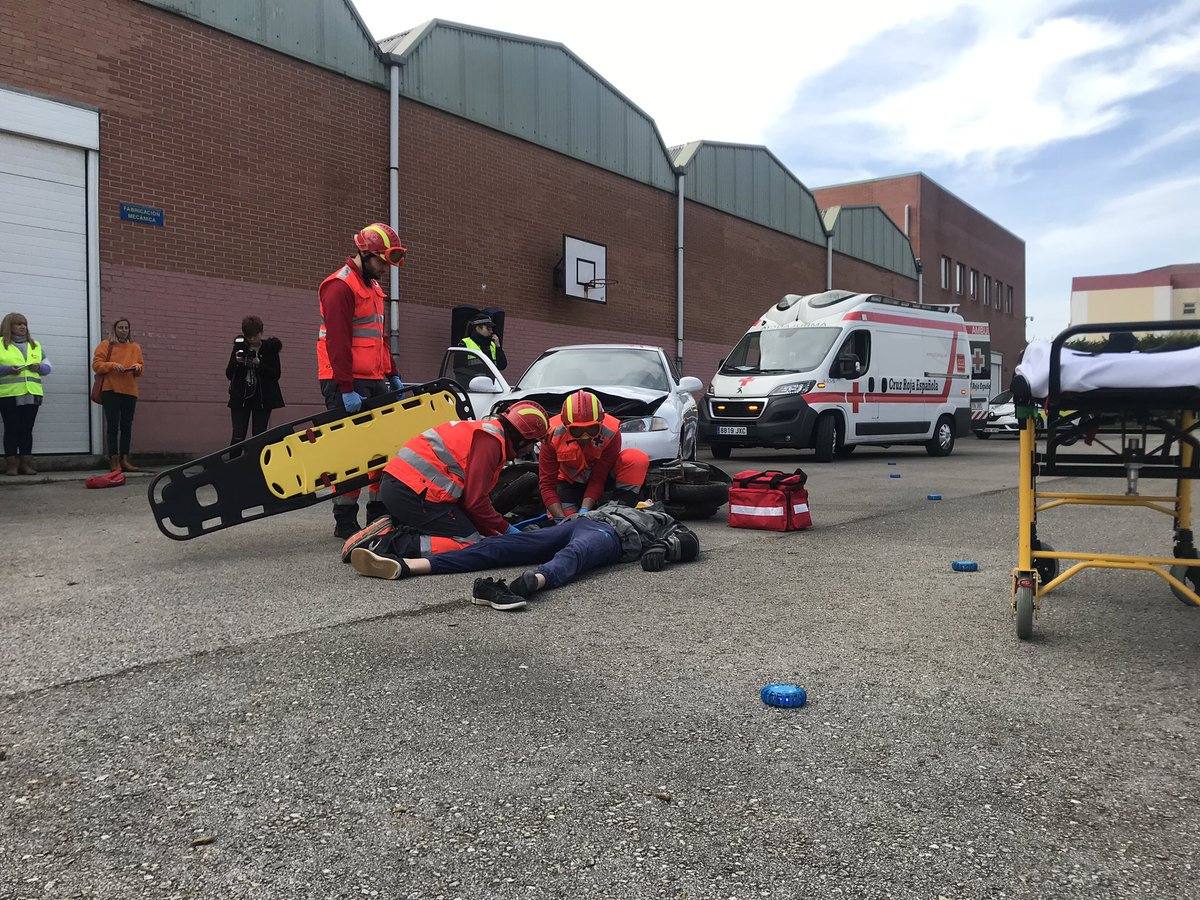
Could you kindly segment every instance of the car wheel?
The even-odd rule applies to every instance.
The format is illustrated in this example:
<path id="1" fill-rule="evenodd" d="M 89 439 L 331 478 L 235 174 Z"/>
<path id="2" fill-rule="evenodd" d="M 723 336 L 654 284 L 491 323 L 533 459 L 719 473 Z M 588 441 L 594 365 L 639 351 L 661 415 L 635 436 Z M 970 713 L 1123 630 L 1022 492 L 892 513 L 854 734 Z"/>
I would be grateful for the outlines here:
<path id="1" fill-rule="evenodd" d="M 832 413 L 825 413 L 818 421 L 815 429 L 814 444 L 815 455 L 818 462 L 832 462 L 836 457 L 840 444 L 840 425 L 838 417 Z"/>
<path id="2" fill-rule="evenodd" d="M 857 445 L 851 444 L 843 444 L 836 451 L 838 458 L 847 458 L 853 453 Z"/>
<path id="3" fill-rule="evenodd" d="M 938 421 L 935 427 L 933 436 L 925 445 L 929 455 L 937 457 L 949 456 L 953 450 L 955 441 L 954 420 L 949 416 L 943 416 Z"/>
<path id="4" fill-rule="evenodd" d="M 728 500 L 729 485 L 721 483 L 693 484 L 682 483 L 668 485 L 667 496 L 664 507 L 668 513 L 680 520 L 693 520 L 711 518 Z"/>

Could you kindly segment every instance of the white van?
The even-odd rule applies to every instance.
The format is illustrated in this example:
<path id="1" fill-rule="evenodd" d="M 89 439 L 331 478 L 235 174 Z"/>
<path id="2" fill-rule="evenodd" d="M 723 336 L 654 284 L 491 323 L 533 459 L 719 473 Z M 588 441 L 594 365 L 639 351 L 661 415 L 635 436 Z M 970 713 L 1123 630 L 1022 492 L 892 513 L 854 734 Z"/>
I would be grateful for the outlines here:
<path id="1" fill-rule="evenodd" d="M 819 462 L 851 453 L 856 445 L 924 444 L 931 456 L 946 456 L 952 452 L 956 437 L 970 433 L 970 392 L 969 343 L 964 321 L 953 309 L 846 291 L 830 291 L 812 295 L 786 295 L 749 330 L 720 365 L 701 407 L 700 435 L 717 459 L 727 459 L 735 447 L 814 448 Z"/>

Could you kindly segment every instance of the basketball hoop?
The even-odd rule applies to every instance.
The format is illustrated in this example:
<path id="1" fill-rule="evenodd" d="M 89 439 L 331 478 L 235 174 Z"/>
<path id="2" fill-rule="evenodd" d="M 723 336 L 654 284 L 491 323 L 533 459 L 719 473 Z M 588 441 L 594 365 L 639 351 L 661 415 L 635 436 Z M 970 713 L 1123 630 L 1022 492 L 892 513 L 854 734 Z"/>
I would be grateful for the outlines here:
<path id="1" fill-rule="evenodd" d="M 602 290 L 609 285 L 618 283 L 618 280 L 614 279 L 595 278 L 585 282 L 581 283 L 584 293 L 585 298 L 590 298 L 591 291 Z"/>

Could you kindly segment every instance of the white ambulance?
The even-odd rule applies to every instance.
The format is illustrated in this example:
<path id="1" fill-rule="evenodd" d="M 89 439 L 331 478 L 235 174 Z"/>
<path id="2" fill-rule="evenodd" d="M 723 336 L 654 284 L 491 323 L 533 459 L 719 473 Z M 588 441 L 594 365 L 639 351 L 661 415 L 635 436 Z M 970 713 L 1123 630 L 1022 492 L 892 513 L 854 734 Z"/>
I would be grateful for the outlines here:
<path id="1" fill-rule="evenodd" d="M 957 437 L 970 432 L 970 390 L 969 343 L 964 321 L 951 307 L 940 307 L 846 291 L 829 291 L 812 295 L 786 295 L 749 330 L 720 365 L 701 406 L 700 437 L 718 459 L 728 459 L 735 448 L 814 448 L 817 460 L 826 462 L 851 453 L 856 445 L 923 444 L 932 456 L 950 455 Z"/>

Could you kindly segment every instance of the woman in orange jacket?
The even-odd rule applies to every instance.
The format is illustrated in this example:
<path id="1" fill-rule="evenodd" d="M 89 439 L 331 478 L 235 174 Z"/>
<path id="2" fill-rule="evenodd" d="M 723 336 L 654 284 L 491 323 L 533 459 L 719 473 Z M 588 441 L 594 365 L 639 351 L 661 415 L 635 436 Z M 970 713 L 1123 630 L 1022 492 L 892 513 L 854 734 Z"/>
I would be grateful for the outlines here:
<path id="1" fill-rule="evenodd" d="M 144 372 L 144 362 L 141 347 L 130 339 L 131 329 L 130 320 L 122 318 L 113 323 L 112 337 L 100 342 L 93 355 L 92 370 L 102 379 L 101 396 L 107 428 L 107 444 L 111 470 L 116 471 L 138 471 L 129 456 L 131 442 L 132 424 L 139 392 L 137 380 Z"/>

